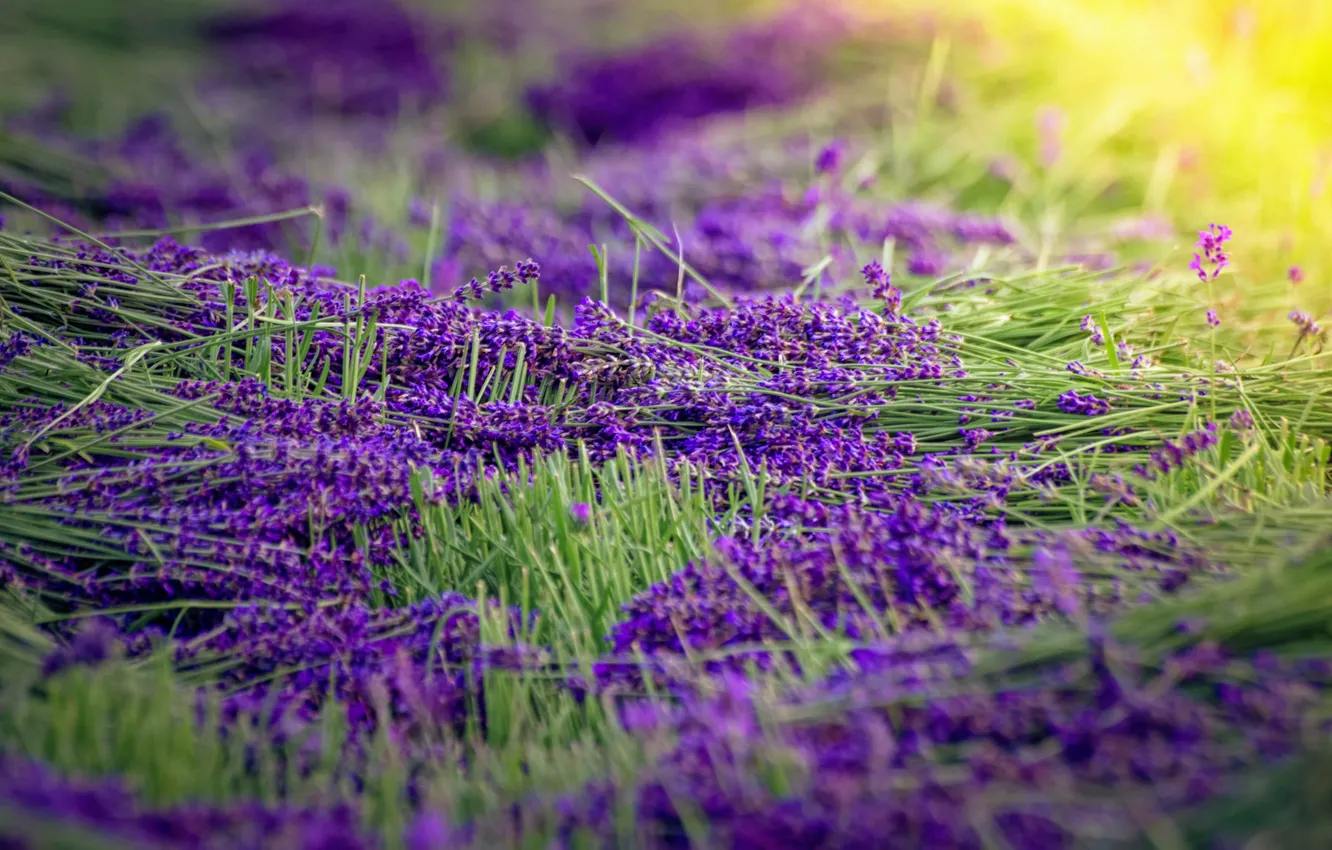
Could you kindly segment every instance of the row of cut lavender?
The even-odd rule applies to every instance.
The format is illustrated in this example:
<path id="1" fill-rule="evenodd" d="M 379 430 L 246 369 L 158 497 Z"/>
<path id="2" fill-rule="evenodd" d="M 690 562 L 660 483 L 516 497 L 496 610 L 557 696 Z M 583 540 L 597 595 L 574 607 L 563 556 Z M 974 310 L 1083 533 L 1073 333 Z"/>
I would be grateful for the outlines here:
<path id="1" fill-rule="evenodd" d="M 1110 846 L 1131 846 L 1141 833 L 1133 808 L 1150 797 L 1153 812 L 1177 812 L 1234 789 L 1227 781 L 1237 770 L 1295 754 L 1327 734 L 1322 714 L 1332 674 L 1326 661 L 1242 660 L 1203 642 L 1147 664 L 1093 633 L 1088 660 L 1051 668 L 1027 683 L 958 692 L 955 678 L 970 666 L 968 650 L 938 638 L 858 652 L 860 672 L 772 699 L 739 677 L 724 680 L 717 691 L 687 699 L 679 707 L 640 703 L 625 708 L 625 727 L 644 738 L 667 735 L 675 742 L 634 788 L 595 786 L 573 797 L 530 800 L 502 818 L 464 825 L 427 810 L 415 816 L 404 838 L 411 850 L 508 844 L 541 836 L 548 846 L 691 846 L 703 817 L 710 842 L 733 847 L 883 847 L 982 848 L 999 836 L 1011 847 L 1059 849 L 1096 839 Z M 38 831 L 44 817 L 150 847 L 362 847 L 376 844 L 358 837 L 349 811 L 269 810 L 251 806 L 145 811 L 117 787 L 71 785 L 27 763 L 0 759 L 0 805 L 22 817 L 0 826 L 0 835 Z M 637 811 L 627 830 L 616 814 L 618 802 L 628 799 Z M 766 780 L 780 764 L 788 770 L 786 791 Z"/>
<path id="2" fill-rule="evenodd" d="M 233 688 L 295 666 L 304 672 L 233 694 L 227 713 L 238 721 L 263 708 L 273 726 L 289 731 L 311 721 L 331 697 L 349 708 L 354 730 L 369 732 L 382 719 L 375 702 L 388 696 L 397 741 L 425 745 L 438 730 L 462 723 L 469 663 L 523 669 L 542 658 L 477 648 L 476 616 L 466 599 L 452 595 L 397 611 L 370 611 L 361 600 L 374 586 L 374 566 L 391 549 L 392 521 L 412 515 L 409 480 L 413 466 L 432 466 L 447 496 L 467 492 L 465 476 L 484 455 L 502 460 L 567 449 L 580 437 L 600 459 L 622 450 L 649 455 L 662 428 L 669 428 L 672 462 L 686 458 L 720 485 L 743 468 L 766 465 L 777 482 L 797 482 L 811 472 L 812 446 L 831 461 L 812 477 L 832 495 L 844 489 L 867 505 L 854 510 L 798 500 L 774 503 L 772 515 L 788 528 L 757 543 L 722 542 L 725 568 L 701 563 L 632 603 L 614 637 L 616 653 L 632 648 L 662 658 L 689 650 L 734 650 L 781 637 L 780 629 L 733 577 L 737 572 L 785 617 L 813 614 L 823 628 L 875 643 L 888 631 L 879 621 L 905 615 L 892 630 L 941 625 L 970 630 L 1105 609 L 1121 592 L 1110 587 L 1105 598 L 1081 588 L 1071 552 L 1102 551 L 1118 567 L 1137 567 L 1171 590 L 1204 563 L 1130 529 L 1036 543 L 1029 582 L 1006 552 L 1014 538 L 975 508 L 926 508 L 907 492 L 867 483 L 844 485 L 827 474 L 836 469 L 902 469 L 918 450 L 914 436 L 867 427 L 862 416 L 809 410 L 811 401 L 839 402 L 869 413 L 894 403 L 897 383 L 962 378 L 957 346 L 935 321 L 921 326 L 894 311 L 895 292 L 879 269 L 866 274 L 883 306 L 879 312 L 778 299 L 743 302 L 731 310 L 655 312 L 637 335 L 601 304 L 585 303 L 570 328 L 546 327 L 511 314 L 475 313 L 457 301 L 433 301 L 411 284 L 372 293 L 364 306 L 384 322 L 413 328 L 380 335 L 391 383 L 383 402 L 293 402 L 271 397 L 259 383 L 182 382 L 175 392 L 230 415 L 218 423 L 190 426 L 130 461 L 96 452 L 64 462 L 57 492 L 24 489 L 22 454 L 10 461 L 11 499 L 65 516 L 70 527 L 94 525 L 140 562 L 118 572 L 92 556 L 54 558 L 28 545 L 6 552 L 11 582 L 103 607 L 199 599 L 250 600 L 254 605 L 221 618 L 194 613 L 175 625 L 184 661 L 198 653 L 225 652 L 243 662 L 228 675 Z M 346 316 L 344 292 L 269 257 L 216 258 L 166 241 L 134 259 L 157 273 L 189 275 L 194 304 L 163 314 L 180 333 L 220 330 L 223 286 L 259 274 L 274 290 L 300 294 L 297 318 Z M 139 286 L 121 257 L 85 250 L 66 261 L 35 259 L 22 268 L 51 286 L 73 273 L 86 311 L 62 316 L 64 335 L 114 324 L 117 314 L 96 285 Z M 484 376 L 524 346 L 529 375 L 573 387 L 565 406 L 542 405 L 533 386 L 516 402 L 469 402 L 450 394 L 475 340 L 485 341 L 476 359 Z M 132 439 L 144 413 L 97 401 L 64 418 L 60 425 L 110 433 L 109 448 Z M 6 418 L 9 444 L 69 411 L 38 409 Z M 599 687 L 640 687 L 610 658 L 594 672 Z M 737 368 L 778 392 L 727 393 L 726 376 Z M 17 352 L 6 372 L 18 376 L 52 351 L 48 346 Z M 340 341 L 320 331 L 310 351 L 339 364 Z M 785 368 L 771 374 L 714 353 L 726 350 Z M 122 326 L 112 343 L 128 349 L 144 340 Z M 370 529 L 369 555 L 353 541 L 352 525 Z M 879 395 L 857 392 L 857 382 L 872 378 L 885 384 Z M 835 546 L 857 554 L 843 565 L 830 556 Z M 272 354 L 279 365 L 286 351 L 276 342 Z M 340 389 L 340 364 L 327 386 Z M 386 377 L 371 367 L 370 387 Z M 138 525 L 171 530 L 141 534 Z"/>

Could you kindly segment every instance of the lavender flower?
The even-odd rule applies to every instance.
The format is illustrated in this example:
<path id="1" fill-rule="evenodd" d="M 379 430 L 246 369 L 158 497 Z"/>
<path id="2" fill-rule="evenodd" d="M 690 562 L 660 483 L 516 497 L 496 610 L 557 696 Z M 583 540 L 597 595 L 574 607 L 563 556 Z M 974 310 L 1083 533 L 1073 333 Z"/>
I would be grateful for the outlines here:
<path id="1" fill-rule="evenodd" d="M 1089 486 L 1094 490 L 1107 496 L 1108 498 L 1127 505 L 1139 505 L 1139 499 L 1133 487 L 1126 482 L 1122 476 L 1117 474 L 1109 475 L 1101 473 L 1093 473 L 1089 478 Z"/>
<path id="2" fill-rule="evenodd" d="M 480 299 L 488 293 L 497 293 L 511 288 L 517 284 L 536 283 L 540 276 L 540 265 L 530 260 L 517 262 L 513 270 L 503 266 L 488 275 L 487 283 L 483 285 L 474 278 L 467 284 L 456 289 L 453 294 L 453 300 L 460 302 Z"/>
<path id="3" fill-rule="evenodd" d="M 962 436 L 966 447 L 973 450 L 986 441 L 994 436 L 993 432 L 982 428 L 975 429 L 963 429 L 959 431 Z"/>
<path id="4" fill-rule="evenodd" d="M 449 29 L 396 3 L 379 0 L 283 0 L 274 7 L 254 14 L 232 11 L 209 22 L 204 34 L 224 55 L 227 75 L 214 84 L 224 89 L 234 89 L 238 80 L 292 115 L 326 112 L 346 116 L 392 117 L 400 112 L 425 108 L 440 102 L 448 91 L 437 57 L 452 46 L 455 36 Z"/>
<path id="5" fill-rule="evenodd" d="M 1059 161 L 1062 151 L 1062 137 L 1066 120 L 1066 115 L 1063 110 L 1056 107 L 1044 107 L 1038 112 L 1036 122 L 1040 148 L 1040 162 L 1047 169 L 1052 167 Z"/>
<path id="6" fill-rule="evenodd" d="M 1182 467 L 1186 460 L 1215 445 L 1218 440 L 1218 430 L 1215 423 L 1209 422 L 1202 429 L 1188 433 L 1178 442 L 1165 440 L 1160 447 L 1151 453 L 1151 467 L 1156 474 L 1165 474 Z M 1144 468 L 1139 468 L 1139 474 L 1146 476 L 1151 474 Z"/>
<path id="7" fill-rule="evenodd" d="M 1092 315 L 1088 314 L 1083 317 L 1080 327 L 1083 331 L 1090 334 L 1090 341 L 1093 346 L 1099 347 L 1105 345 L 1105 340 L 1102 329 Z"/>
<path id="8" fill-rule="evenodd" d="M 829 175 L 834 174 L 840 170 L 848 147 L 846 141 L 838 140 L 830 143 L 820 149 L 815 159 L 815 173 L 822 175 Z"/>
<path id="9" fill-rule="evenodd" d="M 981 847 L 994 834 L 1013 847 L 1076 847 L 1081 829 L 1093 837 L 1113 813 L 1124 814 L 1135 794 L 1148 793 L 1164 811 L 1185 810 L 1224 791 L 1224 776 L 1240 764 L 1258 768 L 1301 750 L 1301 723 L 1313 722 L 1329 684 L 1327 670 L 1277 658 L 1256 662 L 1234 657 L 1216 645 L 1192 639 L 1159 661 L 1169 680 L 1181 686 L 1162 690 L 1158 665 L 1138 664 L 1093 623 L 1081 660 L 1043 666 L 1018 687 L 956 688 L 972 666 L 971 651 L 948 636 L 906 636 L 855 652 L 856 670 L 767 697 L 738 677 L 728 677 L 705 691 L 686 690 L 678 706 L 626 706 L 624 724 L 642 737 L 669 734 L 670 748 L 634 788 L 631 798 L 647 836 L 678 826 L 684 804 L 707 819 L 711 836 L 728 846 L 782 846 L 794 836 L 805 846 L 867 848 L 882 846 L 884 834 L 895 834 L 903 847 Z M 611 838 L 613 799 L 604 785 L 594 785 L 561 808 L 551 827 Z M 795 759 L 803 784 L 798 799 L 749 779 L 771 762 L 775 747 Z M 1075 572 L 1057 552 L 1046 552 L 1040 573 L 1052 588 L 1064 588 Z M 979 815 L 973 801 L 982 790 L 993 800 Z"/>
<path id="10" fill-rule="evenodd" d="M 1311 314 L 1298 310 L 1293 310 L 1287 317 L 1294 324 L 1299 332 L 1298 342 L 1306 338 L 1320 338 L 1323 334 L 1323 329 Z"/>
<path id="11" fill-rule="evenodd" d="M 570 514 L 578 525 L 585 526 L 590 522 L 591 516 L 591 506 L 586 503 L 576 503 L 570 506 Z"/>
<path id="12" fill-rule="evenodd" d="M 258 143 L 245 144 L 225 160 L 218 161 L 192 153 L 164 117 L 150 114 L 132 122 L 119 137 L 86 142 L 78 153 L 102 164 L 115 176 L 92 189 L 76 207 L 36 186 L 9 186 L 43 210 L 88 230 L 163 229 L 184 223 L 205 224 L 315 207 L 323 209 L 323 237 L 336 246 L 347 234 L 351 217 L 351 195 L 337 186 L 320 185 L 280 168 L 271 150 Z M 291 248 L 308 250 L 313 234 L 312 217 L 201 230 L 196 240 L 212 253 L 266 251 Z M 69 141 L 44 127 L 40 140 L 59 149 L 69 149 Z M 62 111 L 51 120 L 64 118 Z"/>
<path id="13" fill-rule="evenodd" d="M 1197 243 L 1197 252 L 1189 266 L 1203 283 L 1212 283 L 1229 264 L 1229 254 L 1223 249 L 1233 234 L 1231 229 L 1223 225 L 1211 224 L 1207 230 L 1199 232 L 1199 239 Z"/>
<path id="14" fill-rule="evenodd" d="M 1061 410 L 1067 413 L 1088 416 L 1104 415 L 1110 412 L 1112 408 L 1108 400 L 1099 399 L 1094 394 L 1088 393 L 1084 395 L 1080 394 L 1075 390 L 1069 390 L 1059 396 L 1058 405 Z"/>
<path id="15" fill-rule="evenodd" d="M 112 622 L 104 618 L 95 618 L 83 624 L 71 640 L 51 653 L 44 659 L 42 669 L 43 675 L 50 676 L 68 667 L 77 666 L 95 666 L 112 658 L 121 648 L 120 635 Z"/>
<path id="16" fill-rule="evenodd" d="M 589 176 L 637 215 L 670 234 L 667 246 L 674 247 L 675 224 L 688 261 L 714 288 L 735 293 L 791 288 L 801 283 L 805 269 L 830 257 L 819 282 L 833 281 L 857 267 L 845 240 L 880 243 L 892 238 L 913 273 L 933 274 L 950 264 L 955 247 L 976 244 L 1011 244 L 1013 237 L 999 220 L 911 203 L 893 204 L 857 196 L 823 180 L 809 186 L 808 162 L 818 154 L 805 138 L 789 138 L 748 148 L 718 130 L 685 135 L 683 130 L 633 147 L 599 147 L 586 163 Z M 630 245 L 635 238 L 621 216 L 595 196 L 572 208 L 562 198 L 568 191 L 543 168 L 535 166 L 524 172 L 523 197 L 485 200 L 452 197 L 445 256 L 471 273 L 506 262 L 512 256 L 532 255 L 542 262 L 542 287 L 574 300 L 597 291 L 598 269 L 586 245 L 603 242 L 608 234 Z M 637 258 L 639 287 L 674 292 L 679 271 L 674 256 L 655 251 L 611 250 L 607 263 L 612 304 L 624 305 Z M 830 247 L 812 224 L 822 220 L 834 238 Z M 687 279 L 684 295 L 689 299 L 707 294 Z"/>
<path id="17" fill-rule="evenodd" d="M 1032 556 L 1032 573 L 1033 587 L 1045 598 L 1049 599 L 1060 613 L 1070 616 L 1082 610 L 1081 596 L 1082 590 L 1081 578 L 1068 551 L 1062 548 L 1051 549 L 1042 547 L 1035 550 Z"/>
<path id="18" fill-rule="evenodd" d="M 915 435 L 909 432 L 901 432 L 895 435 L 893 443 L 895 450 L 904 455 L 911 455 L 915 453 L 917 446 Z"/>
<path id="19" fill-rule="evenodd" d="M 412 198 L 409 203 L 408 210 L 408 220 L 411 225 L 420 228 L 426 228 L 430 226 L 432 221 L 432 206 L 419 198 Z"/>
<path id="20" fill-rule="evenodd" d="M 646 142 L 668 128 L 712 115 L 792 102 L 812 91 L 819 84 L 830 48 L 849 37 L 848 21 L 824 6 L 802 6 L 785 15 L 737 30 L 721 38 L 684 32 L 668 35 L 628 53 L 569 57 L 562 66 L 567 69 L 561 79 L 528 90 L 528 106 L 543 120 L 572 132 L 581 143 Z"/>
<path id="21" fill-rule="evenodd" d="M 294 847 L 321 847 L 345 850 L 370 850 L 377 845 L 361 831 L 356 811 L 346 806 L 323 809 L 265 806 L 248 801 L 221 806 L 194 803 L 156 810 L 144 806 L 120 781 L 80 782 L 64 779 L 40 764 L 7 755 L 0 757 L 0 807 L 8 816 L 0 824 L 0 843 L 14 847 L 42 846 L 51 836 L 45 825 L 59 822 L 63 840 L 85 846 L 104 846 L 111 842 L 151 848 L 242 847 L 266 850 Z"/>
<path id="22" fill-rule="evenodd" d="M 27 355 L 31 351 L 35 344 L 41 344 L 42 340 L 20 331 L 11 333 L 0 345 L 0 371 L 2 371 L 17 358 Z"/>

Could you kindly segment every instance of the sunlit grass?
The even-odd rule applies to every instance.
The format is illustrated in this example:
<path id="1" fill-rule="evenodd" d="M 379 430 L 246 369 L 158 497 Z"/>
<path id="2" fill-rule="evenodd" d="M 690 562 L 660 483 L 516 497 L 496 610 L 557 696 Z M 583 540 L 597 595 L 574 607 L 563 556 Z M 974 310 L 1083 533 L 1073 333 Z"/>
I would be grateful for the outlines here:
<path id="1" fill-rule="evenodd" d="M 1235 248 L 1240 265 L 1259 285 L 1275 285 L 1290 264 L 1303 265 L 1324 302 L 1332 288 L 1325 278 L 1332 269 L 1332 194 L 1327 189 L 1332 157 L 1332 100 L 1332 7 L 1289 0 L 1243 3 L 1218 0 L 1162 0 L 1158 2 L 1117 2 L 1110 0 L 984 0 L 925 5 L 914 0 L 858 0 L 865 11 L 891 17 L 909 12 L 933 20 L 952 42 L 950 69 L 958 86 L 956 101 L 963 122 L 979 146 L 1020 156 L 1032 169 L 1031 179 L 1056 192 L 1102 174 L 1129 192 L 1129 203 L 1149 212 L 1165 212 L 1186 231 L 1223 219 L 1241 235 Z M 1064 114 L 1061 133 L 1040 130 L 1042 109 Z M 1039 149 L 1056 134 L 1059 156 L 1044 168 Z"/>

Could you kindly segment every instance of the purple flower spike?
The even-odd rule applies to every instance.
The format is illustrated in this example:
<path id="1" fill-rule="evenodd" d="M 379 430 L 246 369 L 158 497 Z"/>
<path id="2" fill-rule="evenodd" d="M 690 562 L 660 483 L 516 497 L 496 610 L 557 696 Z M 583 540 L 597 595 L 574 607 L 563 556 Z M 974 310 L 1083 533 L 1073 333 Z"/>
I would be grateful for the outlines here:
<path id="1" fill-rule="evenodd" d="M 1099 347 L 1105 345 L 1105 339 L 1102 329 L 1091 314 L 1087 314 L 1083 318 L 1080 326 L 1083 331 L 1090 334 L 1092 345 Z"/>
<path id="2" fill-rule="evenodd" d="M 1230 228 L 1223 225 L 1211 224 L 1207 231 L 1200 231 L 1197 249 L 1189 268 L 1195 272 L 1201 282 L 1208 283 L 1214 281 L 1229 264 L 1229 254 L 1224 250 L 1225 244 L 1229 241 L 1233 234 Z"/>
<path id="3" fill-rule="evenodd" d="M 821 149 L 818 153 L 815 160 L 815 172 L 822 175 L 834 174 L 839 171 L 843 164 L 847 148 L 846 142 L 838 140 L 830 143 Z"/>
<path id="4" fill-rule="evenodd" d="M 1177 442 L 1166 440 L 1160 448 L 1151 453 L 1151 464 L 1157 474 L 1165 474 L 1183 466 L 1185 461 L 1212 446 L 1218 441 L 1217 424 L 1210 422 L 1202 429 L 1189 433 Z M 1138 472 L 1146 477 L 1151 477 L 1151 472 L 1144 468 L 1139 468 Z"/>
<path id="5" fill-rule="evenodd" d="M 119 644 L 119 636 L 113 623 L 105 618 L 98 618 L 85 623 L 68 644 L 59 648 L 48 655 L 43 661 L 43 675 L 52 675 L 68 667 L 77 666 L 95 666 L 111 658 L 117 651 Z"/>
<path id="6" fill-rule="evenodd" d="M 1313 316 L 1305 312 L 1298 310 L 1293 310 L 1288 316 L 1289 320 L 1294 323 L 1299 331 L 1299 337 L 1301 340 L 1306 337 L 1320 337 L 1323 332 L 1321 325 L 1317 323 Z"/>
<path id="7" fill-rule="evenodd" d="M 575 503 L 570 508 L 570 512 L 575 521 L 580 525 L 585 526 L 590 522 L 591 516 L 591 506 L 586 503 Z"/>
<path id="8" fill-rule="evenodd" d="M 967 448 L 974 451 L 980 445 L 994 436 L 993 432 L 982 428 L 975 429 L 961 429 L 960 433 Z"/>
<path id="9" fill-rule="evenodd" d="M 445 819 L 435 812 L 423 811 L 415 817 L 408 828 L 404 837 L 404 843 L 408 850 L 442 850 L 447 847 L 454 846 L 454 836 Z"/>
<path id="10" fill-rule="evenodd" d="M 20 331 L 12 334 L 0 344 L 0 372 L 14 360 L 28 354 L 35 345 L 41 345 L 44 341 Z"/>
<path id="11" fill-rule="evenodd" d="M 497 293 L 511 288 L 517 284 L 535 283 L 540 277 L 540 265 L 530 259 L 516 264 L 512 271 L 504 265 L 489 274 L 486 283 L 482 284 L 475 278 L 465 285 L 456 289 L 453 294 L 454 301 L 461 302 L 480 299 L 488 293 Z"/>
<path id="12" fill-rule="evenodd" d="M 217 81 L 230 90 L 241 86 L 261 93 L 292 115 L 320 114 L 389 118 L 437 104 L 447 95 L 448 82 L 434 58 L 451 48 L 454 38 L 452 28 L 437 20 L 418 15 L 412 6 L 384 0 L 284 0 L 244 12 L 230 11 L 206 24 L 205 39 L 225 57 L 226 76 Z"/>
<path id="13" fill-rule="evenodd" d="M 1088 416 L 1103 415 L 1110 412 L 1112 408 L 1109 401 L 1101 399 L 1090 393 L 1082 395 L 1075 390 L 1069 390 L 1059 396 L 1058 405 L 1061 410 L 1067 413 Z"/>
<path id="14" fill-rule="evenodd" d="M 1051 602 L 1059 612 L 1067 616 L 1075 615 L 1081 611 L 1081 578 L 1068 551 L 1062 547 L 1053 550 L 1042 547 L 1035 550 L 1032 555 L 1033 563 L 1032 580 L 1035 591 Z"/>
<path id="15" fill-rule="evenodd" d="M 871 287 L 873 295 L 877 299 L 884 301 L 888 315 L 895 316 L 901 304 L 901 291 L 892 286 L 890 271 L 886 271 L 878 261 L 872 261 L 861 270 L 867 285 Z"/>

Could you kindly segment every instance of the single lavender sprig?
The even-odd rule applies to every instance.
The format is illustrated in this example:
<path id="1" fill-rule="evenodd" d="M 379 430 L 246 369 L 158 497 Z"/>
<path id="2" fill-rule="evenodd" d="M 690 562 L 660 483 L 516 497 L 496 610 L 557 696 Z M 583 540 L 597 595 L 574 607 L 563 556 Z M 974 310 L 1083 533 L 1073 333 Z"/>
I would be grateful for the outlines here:
<path id="1" fill-rule="evenodd" d="M 822 175 L 831 175 L 839 171 L 844 161 L 848 145 L 842 140 L 835 140 L 822 148 L 815 157 L 815 173 Z"/>
<path id="2" fill-rule="evenodd" d="M 1224 249 L 1226 244 L 1233 234 L 1229 227 L 1212 223 L 1206 231 L 1200 231 L 1195 253 L 1190 267 L 1207 287 L 1208 303 L 1214 303 L 1213 292 L 1213 283 L 1220 274 L 1229 264 L 1229 255 Z M 1206 314 L 1206 321 L 1212 330 L 1211 337 L 1211 360 L 1216 361 L 1216 343 L 1215 330 L 1220 324 L 1220 319 L 1214 307 L 1209 307 Z M 1212 417 L 1216 415 L 1214 395 L 1210 399 Z"/>
<path id="3" fill-rule="evenodd" d="M 891 273 L 885 270 L 876 259 L 863 267 L 861 271 L 867 285 L 871 287 L 873 296 L 884 302 L 887 314 L 894 317 L 901 305 L 902 292 L 892 285 Z"/>
<path id="4" fill-rule="evenodd" d="M 1295 324 L 1299 332 L 1299 341 L 1307 337 L 1320 337 L 1324 330 L 1311 314 L 1297 309 L 1288 314 L 1288 319 Z"/>
<path id="5" fill-rule="evenodd" d="M 1090 334 L 1090 341 L 1093 346 L 1101 347 L 1106 343 L 1102 329 L 1091 314 L 1087 314 L 1083 318 L 1080 326 L 1083 331 Z"/>
<path id="6" fill-rule="evenodd" d="M 1249 410 L 1242 408 L 1235 411 L 1230 418 L 1229 423 L 1230 427 L 1234 430 L 1242 433 L 1250 431 L 1255 427 L 1255 421 Z"/>
<path id="7" fill-rule="evenodd" d="M 497 293 L 511 288 L 517 284 L 535 283 L 540 277 L 540 265 L 530 259 L 516 263 L 513 271 L 504 265 L 488 274 L 487 283 L 483 284 L 473 277 L 470 282 L 456 289 L 453 294 L 453 299 L 458 302 L 480 299 L 489 293 Z"/>
<path id="8" fill-rule="evenodd" d="M 1229 254 L 1223 249 L 1234 233 L 1228 226 L 1211 224 L 1207 230 L 1199 232 L 1199 239 L 1196 245 L 1197 251 L 1189 267 L 1198 277 L 1202 283 L 1209 284 L 1217 279 L 1221 272 L 1229 266 Z"/>

